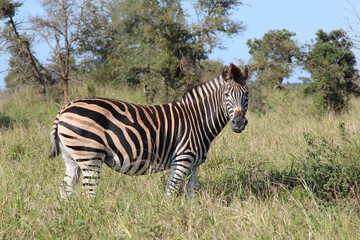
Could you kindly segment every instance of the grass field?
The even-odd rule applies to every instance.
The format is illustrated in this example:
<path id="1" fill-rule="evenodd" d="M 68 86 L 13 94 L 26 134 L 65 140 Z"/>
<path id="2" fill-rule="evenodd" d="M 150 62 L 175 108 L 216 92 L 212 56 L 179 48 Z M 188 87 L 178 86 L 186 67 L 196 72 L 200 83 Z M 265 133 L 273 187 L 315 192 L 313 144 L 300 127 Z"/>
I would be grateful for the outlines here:
<path id="1" fill-rule="evenodd" d="M 244 133 L 236 134 L 227 126 L 213 142 L 207 161 L 199 168 L 198 175 L 199 198 L 188 200 L 185 196 L 167 197 L 164 190 L 169 172 L 136 177 L 121 175 L 104 166 L 96 198 L 90 201 L 82 197 L 80 187 L 76 190 L 73 198 L 65 202 L 60 200 L 59 187 L 65 171 L 61 156 L 50 160 L 48 156 L 50 128 L 60 106 L 48 98 L 46 103 L 31 91 L 26 89 L 14 94 L 3 95 L 0 101 L 0 239 L 360 239 L 360 233 L 360 103 L 359 99 L 352 99 L 348 112 L 338 117 L 318 114 L 310 99 L 302 98 L 298 91 L 278 91 L 270 94 L 265 100 L 266 114 L 258 114 L 250 111 L 247 116 L 249 123 Z M 141 92 L 128 89 L 103 87 L 95 94 L 144 104 Z M 85 96 L 85 92 L 79 91 L 73 98 Z"/>

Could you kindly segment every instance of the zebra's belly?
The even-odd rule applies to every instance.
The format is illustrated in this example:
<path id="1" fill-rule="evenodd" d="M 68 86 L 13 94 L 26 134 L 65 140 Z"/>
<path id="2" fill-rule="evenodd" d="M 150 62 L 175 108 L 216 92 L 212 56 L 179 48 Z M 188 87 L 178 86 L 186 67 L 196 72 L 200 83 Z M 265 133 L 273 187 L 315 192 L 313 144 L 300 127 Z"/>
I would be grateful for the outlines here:
<path id="1" fill-rule="evenodd" d="M 119 172 L 129 175 L 139 175 L 150 174 L 170 169 L 162 164 L 156 163 L 148 160 L 142 159 L 138 159 L 127 163 L 123 163 L 123 164 Z"/>
<path id="2" fill-rule="evenodd" d="M 113 156 L 105 158 L 105 163 L 114 170 L 124 174 L 131 175 L 142 175 L 166 170 L 170 168 L 170 166 L 166 166 L 163 162 L 165 161 L 156 161 L 152 159 L 131 159 L 127 157 L 124 157 L 126 158 L 120 160 L 118 156 L 115 154 L 111 155 Z"/>

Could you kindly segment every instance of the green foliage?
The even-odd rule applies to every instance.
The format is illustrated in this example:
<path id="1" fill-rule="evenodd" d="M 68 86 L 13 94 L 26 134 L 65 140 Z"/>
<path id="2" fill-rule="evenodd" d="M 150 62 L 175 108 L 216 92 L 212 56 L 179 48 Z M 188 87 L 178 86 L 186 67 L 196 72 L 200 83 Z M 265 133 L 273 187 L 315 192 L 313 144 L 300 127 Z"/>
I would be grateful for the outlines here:
<path id="1" fill-rule="evenodd" d="M 23 4 L 22 3 L 13 1 L 11 0 L 0 0 L 0 20 L 3 18 L 7 18 L 14 17 L 16 11 L 18 7 L 19 7 Z"/>
<path id="2" fill-rule="evenodd" d="M 305 61 L 305 67 L 311 74 L 313 81 L 306 90 L 306 93 L 313 95 L 319 109 L 326 110 L 329 112 L 341 113 L 348 105 L 348 101 L 352 93 L 359 94 L 359 89 L 356 83 L 359 75 L 355 67 L 356 62 L 354 53 L 350 49 L 351 45 L 349 41 L 345 38 L 340 30 L 333 31 L 328 34 L 321 30 L 319 30 L 316 35 L 317 35 L 316 41 L 314 45 L 310 47 L 310 50 L 306 56 Z"/>
<path id="3" fill-rule="evenodd" d="M 0 112 L 0 128 L 7 128 L 11 127 L 12 123 L 13 119 L 12 121 L 12 118 L 4 113 Z"/>
<path id="4" fill-rule="evenodd" d="M 85 72 L 91 72 L 100 67 L 100 65 L 106 63 L 109 55 L 113 52 L 116 45 L 111 42 L 119 35 L 123 35 L 126 33 L 117 25 L 112 27 L 111 22 L 115 21 L 115 11 L 110 14 L 110 6 L 106 7 L 108 3 L 106 4 L 102 1 L 93 0 L 87 3 L 85 7 L 86 11 L 90 13 L 83 16 L 82 24 L 79 29 L 79 36 L 78 45 L 79 47 L 77 51 L 78 56 L 85 60 L 86 64 L 81 64 L 80 69 Z M 106 75 L 106 70 L 101 73 Z M 116 17 L 120 17 L 118 14 Z"/>
<path id="5" fill-rule="evenodd" d="M 247 44 L 250 49 L 249 52 L 252 57 L 250 64 L 253 72 L 256 76 L 257 85 L 263 85 L 273 87 L 281 85 L 283 80 L 291 76 L 297 60 L 300 56 L 300 50 L 296 42 L 293 38 L 296 34 L 285 29 L 281 30 L 271 30 L 264 34 L 264 36 L 260 39 L 248 40 Z"/>
<path id="6" fill-rule="evenodd" d="M 233 0 L 224 0 L 220 1 L 216 0 L 197 0 L 194 5 L 199 21 L 195 26 L 193 26 L 196 31 L 198 36 L 202 37 L 204 41 L 208 46 L 210 51 L 221 43 L 215 33 L 222 33 L 231 36 L 245 30 L 245 28 L 242 22 L 238 22 L 231 19 L 232 11 L 236 10 L 238 6 L 243 5 L 243 1 Z"/>
<path id="7" fill-rule="evenodd" d="M 360 175 L 360 166 L 357 162 L 348 161 L 357 159 L 360 156 L 351 154 L 348 149 L 342 149 L 338 146 L 329 143 L 326 139 L 322 138 L 319 139 L 308 133 L 304 133 L 304 137 L 308 147 L 302 160 L 302 166 L 297 169 L 297 174 L 300 179 L 314 194 L 320 198 L 328 200 L 336 199 L 346 197 L 349 193 L 351 194 L 358 191 Z M 343 131 L 343 125 L 340 123 L 340 135 Z"/>
<path id="8" fill-rule="evenodd" d="M 87 26 L 91 29 L 101 29 L 92 33 L 92 37 L 87 33 L 80 37 L 80 51 L 83 55 L 92 57 L 96 60 L 83 68 L 94 70 L 89 74 L 97 81 L 112 81 L 118 83 L 126 83 L 132 85 L 140 85 L 143 89 L 147 98 L 151 101 L 157 96 L 161 95 L 168 100 L 173 99 L 181 92 L 190 86 L 200 81 L 201 61 L 207 59 L 207 55 L 215 48 L 220 46 L 221 41 L 218 37 L 218 33 L 225 33 L 230 36 L 239 32 L 243 29 L 242 24 L 230 20 L 230 15 L 233 9 L 240 5 L 242 1 L 222 1 L 220 5 L 218 1 L 198 1 L 194 6 L 199 12 L 199 21 L 190 23 L 181 0 L 143 1 L 122 1 L 114 0 L 92 5 L 90 8 L 99 10 L 108 14 L 108 18 L 100 15 L 87 18 L 82 32 L 88 31 Z"/>
<path id="9" fill-rule="evenodd" d="M 201 72 L 200 70 L 201 74 L 200 80 L 201 82 L 209 80 L 216 76 L 220 75 L 223 65 L 221 62 L 215 61 L 209 61 L 203 60 L 205 61 L 201 61 L 201 66 L 200 64 Z"/>

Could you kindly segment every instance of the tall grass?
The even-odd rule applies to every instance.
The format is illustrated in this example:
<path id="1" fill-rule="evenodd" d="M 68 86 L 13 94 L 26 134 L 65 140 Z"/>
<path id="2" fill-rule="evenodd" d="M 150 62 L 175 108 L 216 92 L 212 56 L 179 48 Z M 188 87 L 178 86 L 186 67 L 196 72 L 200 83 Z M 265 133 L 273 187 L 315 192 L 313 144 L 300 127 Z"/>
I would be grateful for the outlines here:
<path id="1" fill-rule="evenodd" d="M 60 156 L 54 159 L 48 159 L 49 131 L 60 105 L 53 101 L 55 93 L 45 101 L 27 88 L 19 92 L 2 97 L 0 101 L 0 239 L 146 239 L 360 239 L 359 191 L 360 153 L 360 102 L 353 98 L 349 111 L 340 117 L 317 115 L 310 99 L 305 99 L 296 91 L 269 93 L 265 103 L 266 110 L 265 114 L 249 112 L 247 116 L 249 123 L 244 133 L 235 134 L 227 126 L 215 140 L 211 147 L 207 161 L 198 170 L 199 199 L 188 199 L 184 196 L 176 197 L 166 197 L 164 190 L 168 176 L 167 172 L 151 175 L 132 177 L 119 174 L 104 166 L 96 198 L 90 201 L 82 197 L 80 186 L 72 198 L 66 202 L 59 200 L 59 188 L 64 172 L 64 165 Z M 131 89 L 91 86 L 86 92 L 82 87 L 72 93 L 73 98 L 83 97 L 89 94 L 120 99 L 143 104 L 142 93 Z"/>

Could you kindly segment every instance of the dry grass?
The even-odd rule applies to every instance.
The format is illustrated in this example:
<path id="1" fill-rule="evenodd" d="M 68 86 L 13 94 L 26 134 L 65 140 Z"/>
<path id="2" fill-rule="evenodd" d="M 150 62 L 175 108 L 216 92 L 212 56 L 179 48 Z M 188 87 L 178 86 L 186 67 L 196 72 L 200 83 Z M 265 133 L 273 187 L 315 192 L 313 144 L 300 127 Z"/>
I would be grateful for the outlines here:
<path id="1" fill-rule="evenodd" d="M 190 200 L 185 197 L 168 197 L 163 193 L 168 173 L 134 177 L 119 174 L 104 167 L 97 197 L 92 202 L 81 197 L 81 189 L 77 189 L 74 197 L 67 202 L 60 201 L 58 189 L 64 173 L 64 166 L 60 157 L 50 160 L 47 157 L 49 145 L 49 129 L 59 107 L 49 99 L 47 104 L 28 90 L 23 91 L 0 100 L 0 239 L 87 239 L 91 238 L 98 239 L 356 239 L 360 238 L 359 226 L 360 222 L 358 196 L 358 192 L 350 193 L 345 197 L 328 201 L 319 198 L 305 182 L 292 187 L 281 180 L 281 176 L 286 175 L 294 161 L 303 159 L 309 147 L 304 138 L 304 133 L 311 133 L 315 138 L 320 137 L 343 150 L 352 152 L 340 160 L 352 162 L 360 166 L 359 158 L 360 104 L 357 99 L 352 100 L 350 111 L 340 117 L 316 115 L 310 100 L 301 98 L 298 94 L 280 96 L 276 94 L 271 96 L 275 107 L 264 115 L 248 113 L 249 126 L 242 134 L 235 134 L 227 127 L 213 143 L 207 161 L 200 167 L 198 179 L 200 196 L 195 200 Z M 141 103 L 141 92 L 125 89 L 116 89 L 106 86 L 97 90 L 100 95 Z M 86 96 L 85 92 L 78 91 L 79 97 Z M 342 123 L 344 127 L 342 133 L 339 127 Z"/>

